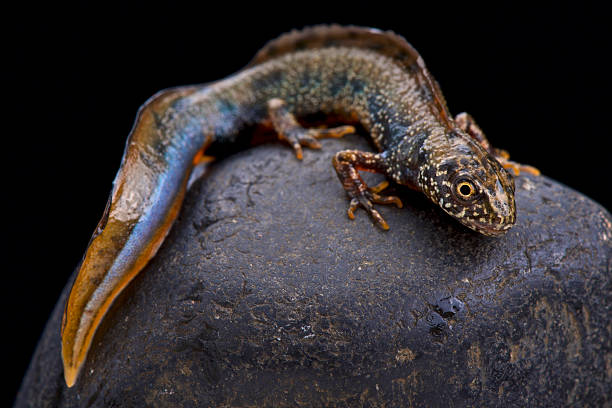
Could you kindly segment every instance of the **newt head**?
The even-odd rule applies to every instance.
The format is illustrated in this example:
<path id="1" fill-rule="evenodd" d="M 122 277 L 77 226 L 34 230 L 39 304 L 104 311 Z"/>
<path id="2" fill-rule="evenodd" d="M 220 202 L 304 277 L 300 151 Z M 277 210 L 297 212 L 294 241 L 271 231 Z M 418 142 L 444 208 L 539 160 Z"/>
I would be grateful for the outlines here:
<path id="1" fill-rule="evenodd" d="M 501 236 L 516 223 L 516 209 L 514 195 L 515 190 L 514 179 L 490 153 L 462 132 L 455 130 L 445 138 L 450 145 L 448 149 L 438 149 L 431 155 L 427 165 L 420 167 L 418 182 L 423 192 L 446 212 L 466 226 L 487 236 Z"/>

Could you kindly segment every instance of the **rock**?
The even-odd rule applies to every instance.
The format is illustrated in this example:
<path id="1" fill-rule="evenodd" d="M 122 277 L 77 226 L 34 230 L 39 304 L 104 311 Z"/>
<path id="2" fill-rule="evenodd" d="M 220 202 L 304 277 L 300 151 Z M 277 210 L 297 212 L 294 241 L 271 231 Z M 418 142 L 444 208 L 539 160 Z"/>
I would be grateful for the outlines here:
<path id="1" fill-rule="evenodd" d="M 518 224 L 503 238 L 488 238 L 466 229 L 415 192 L 396 187 L 405 208 L 380 207 L 392 230 L 385 232 L 378 229 L 361 209 L 353 222 L 345 216 L 348 202 L 331 166 L 332 153 L 347 148 L 369 149 L 363 138 L 351 136 L 341 140 L 324 140 L 324 151 L 306 151 L 303 162 L 296 161 L 290 149 L 278 144 L 257 147 L 219 162 L 188 194 L 180 217 L 157 256 L 118 299 L 98 331 L 81 377 L 71 390 L 64 386 L 60 356 L 60 318 L 68 288 L 64 291 L 42 337 L 16 401 L 16 407 L 199 406 L 563 406 L 603 406 L 612 403 L 611 305 L 612 217 L 605 209 L 582 195 L 546 177 L 523 176 L 516 178 Z"/>

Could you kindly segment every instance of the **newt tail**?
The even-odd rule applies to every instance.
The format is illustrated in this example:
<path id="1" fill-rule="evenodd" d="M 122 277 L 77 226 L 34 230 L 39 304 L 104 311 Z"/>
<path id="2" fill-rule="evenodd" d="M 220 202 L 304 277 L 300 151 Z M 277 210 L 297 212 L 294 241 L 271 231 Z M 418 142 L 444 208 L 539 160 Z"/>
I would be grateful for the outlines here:
<path id="1" fill-rule="evenodd" d="M 116 177 L 113 190 L 104 214 L 90 242 L 67 301 L 62 323 L 62 352 L 65 380 L 69 387 L 74 384 L 92 341 L 96 328 L 114 300 L 118 295 L 155 254 L 163 241 L 178 213 L 185 193 L 187 179 L 193 163 L 183 160 L 166 160 L 158 155 L 149 155 L 133 146 L 147 146 L 159 142 L 160 136 L 155 122 L 157 113 L 164 112 L 173 101 L 190 93 L 192 89 L 186 88 L 163 92 L 152 98 L 141 110 L 129 139 L 119 172 Z"/>
<path id="2" fill-rule="evenodd" d="M 492 148 L 480 129 L 468 114 L 451 116 L 438 85 L 427 70 L 421 57 L 403 38 L 393 33 L 358 27 L 332 26 L 313 27 L 283 35 L 263 48 L 246 68 L 227 78 L 210 84 L 175 88 L 161 92 L 142 105 L 128 139 L 122 161 L 105 213 L 89 244 L 67 301 L 62 323 L 62 352 L 65 380 L 69 387 L 74 385 L 85 362 L 97 328 L 115 299 L 156 253 L 177 217 L 193 170 L 211 145 L 238 144 L 248 133 L 241 130 L 254 126 L 272 126 L 280 138 L 293 148 L 298 159 L 302 158 L 302 147 L 321 148 L 320 138 L 341 136 L 355 131 L 351 124 L 359 123 L 369 132 L 378 152 L 342 151 L 334 156 L 333 165 L 350 200 L 348 216 L 353 219 L 357 208 L 363 208 L 380 228 L 390 228 L 374 204 L 403 205 L 398 197 L 381 195 L 384 185 L 369 188 L 359 174 L 360 170 L 382 173 L 390 180 L 422 192 L 439 207 L 464 225 L 485 235 L 500 236 L 513 226 L 516 218 L 513 177 L 504 169 L 536 171 L 509 161 L 506 152 Z M 322 113 L 342 120 L 347 125 L 326 129 L 306 129 L 299 124 L 298 118 L 314 113 Z"/>

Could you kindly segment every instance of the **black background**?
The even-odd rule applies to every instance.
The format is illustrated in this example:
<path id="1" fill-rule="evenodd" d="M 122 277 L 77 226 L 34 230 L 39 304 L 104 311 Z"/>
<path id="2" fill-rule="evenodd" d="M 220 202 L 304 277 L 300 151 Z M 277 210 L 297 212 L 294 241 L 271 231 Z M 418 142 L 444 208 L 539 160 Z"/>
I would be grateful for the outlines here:
<path id="1" fill-rule="evenodd" d="M 443 90 L 452 113 L 471 112 L 495 146 L 507 149 L 517 161 L 537 166 L 546 175 L 588 195 L 610 210 L 610 126 L 610 25 L 603 10 L 584 5 L 558 6 L 470 6 L 377 1 L 340 3 L 287 2 L 283 4 L 203 2 L 197 7 L 145 3 L 129 6 L 39 6 L 31 4 L 3 13 L 3 82 L 8 89 L 3 118 L 3 202 L 9 227 L 5 232 L 3 280 L 3 351 L 10 361 L 3 369 L 9 374 L 7 399 L 12 398 L 18 387 L 39 336 L 61 290 L 79 260 L 105 206 L 129 130 L 139 106 L 156 91 L 170 86 L 206 82 L 222 78 L 243 67 L 266 41 L 290 29 L 323 22 L 363 25 L 392 30 L 404 36 L 418 49 Z"/>

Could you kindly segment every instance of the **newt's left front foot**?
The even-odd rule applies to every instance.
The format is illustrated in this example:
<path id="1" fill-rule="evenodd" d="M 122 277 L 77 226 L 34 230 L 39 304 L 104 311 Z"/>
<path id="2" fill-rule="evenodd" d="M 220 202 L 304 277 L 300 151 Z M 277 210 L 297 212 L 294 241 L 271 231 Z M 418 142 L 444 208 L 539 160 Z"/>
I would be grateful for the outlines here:
<path id="1" fill-rule="evenodd" d="M 522 172 L 529 173 L 538 176 L 542 173 L 537 168 L 527 165 L 525 165 L 509 160 L 509 155 L 507 151 L 500 149 L 493 148 L 488 141 L 481 128 L 476 123 L 472 116 L 464 112 L 459 114 L 455 118 L 455 122 L 459 128 L 465 132 L 470 136 L 486 150 L 494 156 L 505 169 L 510 170 L 517 176 Z"/>
<path id="2" fill-rule="evenodd" d="M 522 164 L 509 160 L 510 156 L 508 152 L 504 150 L 500 149 L 493 149 L 495 157 L 506 170 L 512 170 L 514 176 L 518 176 L 522 172 L 528 173 L 537 176 L 541 175 L 541 172 L 536 168 L 532 166 Z"/>

